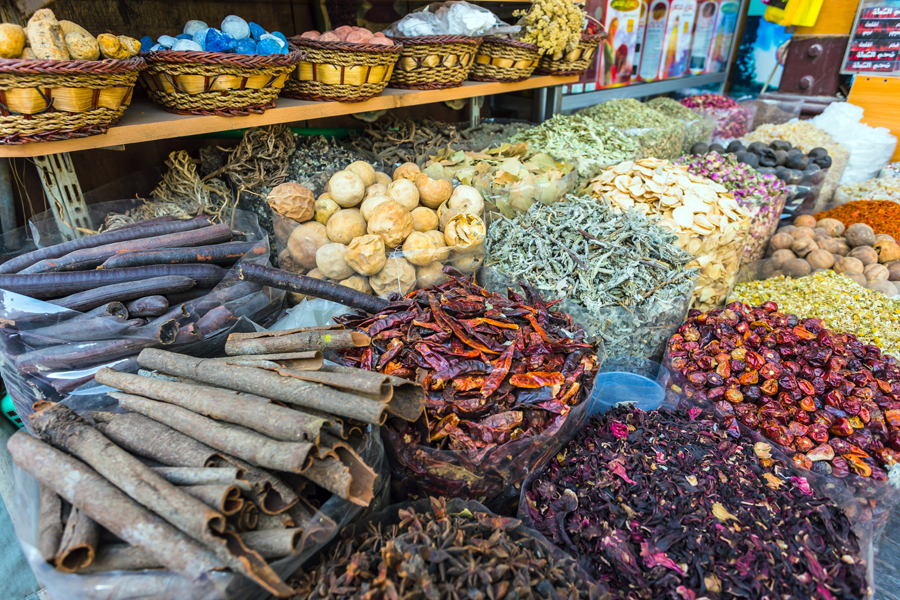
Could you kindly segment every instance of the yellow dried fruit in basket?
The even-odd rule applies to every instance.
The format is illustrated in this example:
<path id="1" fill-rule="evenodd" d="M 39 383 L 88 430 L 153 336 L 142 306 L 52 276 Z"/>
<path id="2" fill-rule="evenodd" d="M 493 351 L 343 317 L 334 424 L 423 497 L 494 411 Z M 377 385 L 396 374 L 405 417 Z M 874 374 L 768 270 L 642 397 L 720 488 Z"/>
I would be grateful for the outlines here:
<path id="1" fill-rule="evenodd" d="M 0 58 L 16 58 L 20 57 L 25 46 L 26 39 L 24 29 L 19 25 L 8 23 L 2 23 L 0 26 Z"/>

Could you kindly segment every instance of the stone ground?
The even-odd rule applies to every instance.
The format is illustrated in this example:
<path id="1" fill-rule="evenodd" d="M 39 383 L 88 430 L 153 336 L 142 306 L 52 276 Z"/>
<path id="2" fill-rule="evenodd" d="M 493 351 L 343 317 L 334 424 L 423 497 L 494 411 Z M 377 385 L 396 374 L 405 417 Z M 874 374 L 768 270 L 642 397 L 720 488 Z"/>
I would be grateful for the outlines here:
<path id="1" fill-rule="evenodd" d="M 876 591 L 874 600 L 900 600 L 900 510 L 894 510 L 892 517 L 886 526 L 881 539 L 875 550 L 875 581 Z"/>

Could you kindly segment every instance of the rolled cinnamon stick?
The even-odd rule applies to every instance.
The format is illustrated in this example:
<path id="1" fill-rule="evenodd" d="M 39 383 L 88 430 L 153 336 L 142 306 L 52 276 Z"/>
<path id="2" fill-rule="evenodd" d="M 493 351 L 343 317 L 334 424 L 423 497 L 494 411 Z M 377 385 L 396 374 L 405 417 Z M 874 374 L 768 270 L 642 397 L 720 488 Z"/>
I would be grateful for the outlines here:
<path id="1" fill-rule="evenodd" d="M 55 560 L 55 567 L 64 572 L 72 573 L 79 571 L 92 563 L 95 557 L 99 536 L 100 529 L 96 522 L 77 507 L 73 507 L 69 514 L 61 542 Z"/>
<path id="2" fill-rule="evenodd" d="M 233 521 L 238 532 L 247 532 L 256 529 L 258 524 L 259 510 L 252 502 L 245 502 Z"/>
<path id="3" fill-rule="evenodd" d="M 59 451 L 21 430 L 13 435 L 8 442 L 7 447 L 17 465 L 126 542 L 143 550 L 162 565 L 194 581 L 201 579 L 208 573 L 224 566 L 211 552 L 130 498 L 85 464 Z"/>
<path id="4" fill-rule="evenodd" d="M 195 358 L 155 349 L 148 349 L 141 352 L 137 361 L 142 367 L 156 370 L 175 376 L 186 377 L 214 385 L 249 393 L 366 422 L 381 425 L 386 417 L 386 408 L 391 403 L 384 403 L 337 391 L 322 385 L 284 376 L 290 374 L 290 370 L 272 371 L 250 367 L 223 365 L 221 361 Z"/>
<path id="5" fill-rule="evenodd" d="M 201 468 L 179 467 L 153 467 L 154 471 L 172 484 L 182 486 L 225 485 L 235 485 L 238 480 L 242 478 L 243 474 L 240 468 Z"/>
<path id="6" fill-rule="evenodd" d="M 63 508 L 61 499 L 57 494 L 45 485 L 39 484 L 39 496 L 40 506 L 37 548 L 44 560 L 49 563 L 53 564 L 61 543 L 64 529 L 64 523 L 62 518 Z"/>
<path id="7" fill-rule="evenodd" d="M 237 513 L 242 509 L 244 502 L 240 497 L 240 489 L 235 485 L 197 485 L 191 486 L 178 487 L 180 490 L 197 499 L 226 516 L 229 516 Z"/>
<path id="8" fill-rule="evenodd" d="M 293 519 L 287 512 L 276 515 L 270 515 L 263 513 L 259 515 L 258 520 L 257 529 L 286 529 L 291 528 L 295 525 Z"/>
<path id="9" fill-rule="evenodd" d="M 281 558 L 300 552 L 303 529 L 294 528 L 292 529 L 272 529 L 249 531 L 241 534 L 241 539 L 249 548 L 254 550 L 267 559 Z"/>
<path id="10" fill-rule="evenodd" d="M 155 401 L 135 395 L 113 392 L 110 396 L 117 399 L 123 408 L 141 414 L 166 425 L 209 446 L 247 461 L 257 466 L 274 470 L 302 473 L 307 469 L 312 461 L 310 452 L 315 446 L 310 443 L 298 443 L 277 441 L 250 430 L 219 422 L 197 414 L 178 406 Z"/>
<path id="11" fill-rule="evenodd" d="M 394 393 L 389 377 L 378 373 L 360 369 L 353 373 L 318 371 L 307 371 L 292 373 L 292 377 L 352 391 L 366 395 L 373 399 L 383 402 L 389 401 Z"/>
<path id="12" fill-rule="evenodd" d="M 424 411 L 425 393 L 424 388 L 419 384 L 399 377 L 372 372 L 357 368 L 339 365 L 323 365 L 321 372 L 349 374 L 359 377 L 372 377 L 378 379 L 385 376 L 393 389 L 388 410 L 389 414 L 411 422 L 416 421 Z M 370 375 L 362 375 L 366 372 Z"/>
<path id="13" fill-rule="evenodd" d="M 237 466 L 244 471 L 243 480 L 238 482 L 239 488 L 244 480 L 250 484 L 250 490 L 242 490 L 263 513 L 273 515 L 285 512 L 299 501 L 297 494 L 279 478 L 264 470 L 232 456 L 226 455 L 218 455 L 210 461 L 210 466 L 218 467 L 225 466 Z"/>
<path id="14" fill-rule="evenodd" d="M 343 442 L 333 439 L 329 446 L 328 442 L 324 439 L 318 450 L 320 458 L 312 462 L 311 466 L 303 473 L 306 478 L 338 496 L 361 506 L 368 506 L 374 497 L 374 484 L 376 477 L 374 470 L 365 463 L 353 449 Z"/>
<path id="15" fill-rule="evenodd" d="M 321 369 L 324 363 L 322 353 L 318 351 L 309 351 L 307 352 L 299 352 L 275 354 L 253 355 L 248 355 L 219 358 L 215 359 L 235 365 L 254 366 L 261 363 L 270 362 L 282 367 L 296 370 L 309 371 L 315 371 Z"/>
<path id="16" fill-rule="evenodd" d="M 225 345 L 225 351 L 229 356 L 242 355 L 254 355 L 310 351 L 319 351 L 370 346 L 371 338 L 364 333 L 343 329 L 323 331 L 301 331 L 292 333 L 280 332 L 273 332 L 250 339 L 229 338 Z"/>
<path id="17" fill-rule="evenodd" d="M 193 412 L 216 420 L 239 424 L 277 440 L 292 442 L 318 442 L 320 430 L 330 422 L 289 408 L 267 403 L 249 403 L 233 393 L 223 393 L 216 389 L 120 372 L 109 369 L 102 369 L 94 375 L 97 382 L 129 393 L 178 406 Z"/>
<path id="18" fill-rule="evenodd" d="M 161 568 L 162 564 L 140 548 L 123 543 L 101 545 L 97 550 L 95 560 L 88 566 L 80 570 L 78 574 L 100 573 L 114 571 L 130 571 Z"/>

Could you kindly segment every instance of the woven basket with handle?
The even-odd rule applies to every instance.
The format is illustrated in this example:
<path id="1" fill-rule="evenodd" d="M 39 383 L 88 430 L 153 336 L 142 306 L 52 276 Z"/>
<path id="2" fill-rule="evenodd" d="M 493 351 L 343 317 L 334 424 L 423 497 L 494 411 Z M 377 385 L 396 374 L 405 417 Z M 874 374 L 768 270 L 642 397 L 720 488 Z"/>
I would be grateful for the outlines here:
<path id="1" fill-rule="evenodd" d="M 134 86 L 139 72 L 146 65 L 142 58 L 135 57 L 127 60 L 68 60 L 0 59 L 0 144 L 16 144 L 44 141 L 57 141 L 106 133 L 109 127 L 117 122 L 131 101 Z"/>
<path id="2" fill-rule="evenodd" d="M 393 41 L 402 44 L 403 48 L 390 80 L 389 86 L 394 88 L 411 89 L 436 89 L 460 87 L 467 78 L 474 62 L 474 57 L 481 42 L 481 38 L 456 35 L 431 35 L 411 37 L 390 37 Z"/>
<path id="3" fill-rule="evenodd" d="M 288 97 L 314 101 L 360 102 L 381 94 L 389 81 L 403 46 L 397 43 L 392 46 L 343 42 L 324 42 L 296 37 L 289 40 L 299 50 L 300 60 L 285 84 L 283 95 Z"/>
<path id="4" fill-rule="evenodd" d="M 475 61 L 469 76 L 469 80 L 499 82 L 516 82 L 524 80 L 531 76 L 538 63 L 539 57 L 538 49 L 536 45 L 500 37 L 485 37 L 479 47 L 475 57 Z"/>
<path id="5" fill-rule="evenodd" d="M 542 56 L 534 73 L 540 75 L 554 75 L 559 76 L 579 74 L 587 70 L 596 53 L 597 47 L 606 37 L 605 33 L 591 35 L 582 34 L 580 43 L 573 50 L 559 52 L 551 56 L 547 55 Z"/>
<path id="6" fill-rule="evenodd" d="M 139 79 L 152 99 L 168 111 L 179 114 L 230 116 L 245 116 L 252 113 L 259 114 L 275 106 L 276 99 L 300 56 L 296 50 L 284 55 L 249 55 L 214 52 L 165 50 L 143 54 L 148 66 Z"/>

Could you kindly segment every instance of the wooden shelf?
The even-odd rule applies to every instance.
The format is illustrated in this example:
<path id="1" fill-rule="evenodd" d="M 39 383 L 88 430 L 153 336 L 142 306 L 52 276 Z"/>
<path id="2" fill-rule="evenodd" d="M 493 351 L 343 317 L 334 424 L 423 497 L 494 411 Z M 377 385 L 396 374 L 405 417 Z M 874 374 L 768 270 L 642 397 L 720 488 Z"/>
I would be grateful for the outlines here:
<path id="1" fill-rule="evenodd" d="M 126 111 L 118 125 L 110 128 L 107 134 L 62 141 L 0 146 L 0 157 L 4 158 L 37 156 L 114 146 L 260 126 L 309 120 L 342 115 L 425 104 L 575 83 L 579 77 L 537 76 L 518 83 L 495 83 L 465 82 L 462 87 L 440 90 L 403 90 L 387 88 L 382 95 L 361 103 L 313 102 L 281 98 L 277 99 L 277 107 L 262 114 L 243 117 L 198 116 L 172 114 L 149 102 L 135 102 Z"/>

